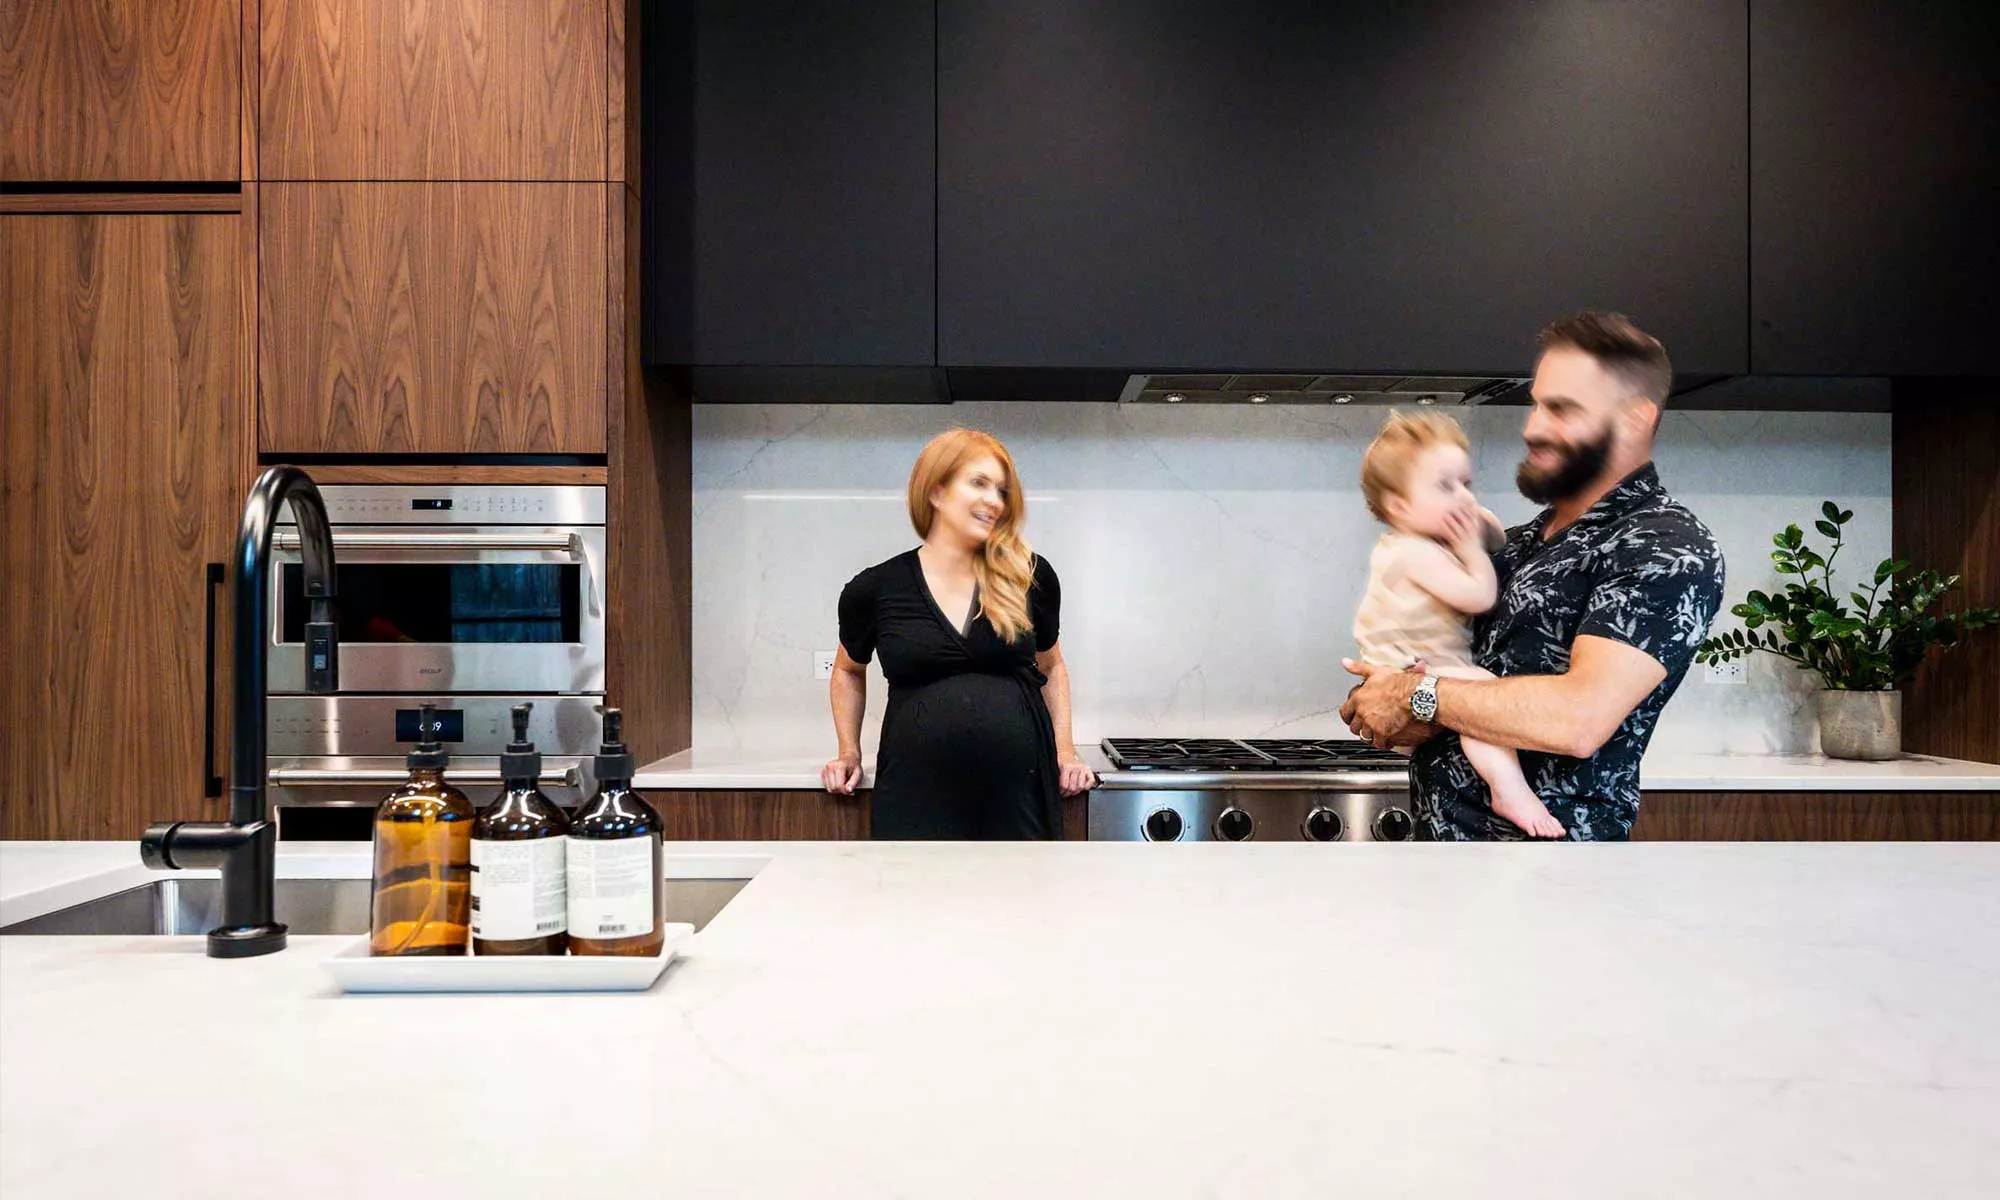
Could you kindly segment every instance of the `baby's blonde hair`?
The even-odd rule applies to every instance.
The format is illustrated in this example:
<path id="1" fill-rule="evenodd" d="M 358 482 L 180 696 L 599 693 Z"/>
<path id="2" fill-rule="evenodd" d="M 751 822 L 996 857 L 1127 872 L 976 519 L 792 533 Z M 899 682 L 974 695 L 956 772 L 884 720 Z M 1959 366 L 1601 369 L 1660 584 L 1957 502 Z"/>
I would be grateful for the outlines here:
<path id="1" fill-rule="evenodd" d="M 1382 429 L 1364 453 L 1362 462 L 1361 485 L 1365 502 L 1372 515 L 1386 524 L 1389 520 L 1385 510 L 1387 496 L 1403 494 L 1410 473 L 1418 457 L 1427 450 L 1437 445 L 1452 445 L 1469 452 L 1469 442 L 1461 426 L 1449 415 L 1428 411 L 1410 413 L 1391 411 Z"/>

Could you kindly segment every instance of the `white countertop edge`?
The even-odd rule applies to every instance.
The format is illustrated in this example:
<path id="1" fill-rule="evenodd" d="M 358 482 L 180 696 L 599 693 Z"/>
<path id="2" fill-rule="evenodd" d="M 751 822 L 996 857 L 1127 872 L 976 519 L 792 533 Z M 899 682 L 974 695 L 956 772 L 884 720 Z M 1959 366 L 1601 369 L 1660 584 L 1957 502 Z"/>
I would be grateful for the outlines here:
<path id="1" fill-rule="evenodd" d="M 1731 791 L 2000 791 L 2000 765 L 1922 755 L 1907 755 L 1887 762 L 1867 762 L 1833 759 L 1816 755 L 1706 754 L 1665 753 L 1649 756 L 1641 765 L 1641 786 L 1644 791 L 1706 790 Z"/>
<path id="2" fill-rule="evenodd" d="M 80 857 L 70 872 L 18 883 L 5 868 L 8 855 L 0 843 L 0 928 L 144 885 L 162 876 L 139 864 L 136 844 L 120 846 L 132 861 L 118 864 L 107 843 L 68 843 L 78 847 L 91 847 L 97 853 Z"/>
<path id="3" fill-rule="evenodd" d="M 1643 789 L 1658 791 L 2000 791 L 2000 765 L 1909 754 L 1893 761 L 1876 763 L 1835 760 L 1816 755 L 1706 754 L 1660 751 L 1648 756 L 1640 769 Z M 640 790 L 821 790 L 819 773 L 824 761 L 796 751 L 710 750 L 697 747 L 659 760 L 640 769 L 633 782 Z M 1086 760 L 1102 774 L 1109 766 L 1093 746 L 1085 751 Z M 864 766 L 863 787 L 873 786 L 873 763 Z"/>
<path id="4" fill-rule="evenodd" d="M 136 842 L 0 842 L 0 928 L 166 879 L 215 878 L 215 870 L 161 872 L 148 869 L 139 860 Z M 663 865 L 666 879 L 751 879 L 768 866 L 780 849 L 779 844 L 763 842 L 680 842 L 667 845 Z M 275 866 L 278 879 L 368 879 L 372 872 L 372 849 L 368 842 L 280 843 Z M 783 843 L 786 853 L 819 844 Z"/>

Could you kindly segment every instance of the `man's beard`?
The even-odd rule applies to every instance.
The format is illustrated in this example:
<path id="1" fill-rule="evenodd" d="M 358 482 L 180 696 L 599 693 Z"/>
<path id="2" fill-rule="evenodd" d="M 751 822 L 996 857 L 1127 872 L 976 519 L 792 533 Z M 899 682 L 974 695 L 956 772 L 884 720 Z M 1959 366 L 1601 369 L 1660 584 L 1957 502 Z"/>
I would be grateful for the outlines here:
<path id="1" fill-rule="evenodd" d="M 1559 457 L 1553 466 L 1540 470 L 1524 458 L 1517 471 L 1517 488 L 1524 497 L 1536 503 L 1547 503 L 1574 497 L 1602 474 L 1608 462 L 1613 442 L 1613 430 L 1607 425 L 1595 440 L 1565 447 L 1546 442 L 1529 444 L 1531 450 L 1544 447 L 1554 450 Z"/>

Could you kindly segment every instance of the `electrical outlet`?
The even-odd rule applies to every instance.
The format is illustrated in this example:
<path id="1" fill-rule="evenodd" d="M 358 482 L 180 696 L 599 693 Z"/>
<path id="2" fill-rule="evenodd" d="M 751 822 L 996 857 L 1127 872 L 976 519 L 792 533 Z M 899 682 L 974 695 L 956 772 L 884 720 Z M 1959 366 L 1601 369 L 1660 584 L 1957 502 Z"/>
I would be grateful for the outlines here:
<path id="1" fill-rule="evenodd" d="M 1712 684 L 1741 685 L 1747 683 L 1747 659 L 1738 658 L 1727 662 L 1711 662 L 1705 665 L 1705 681 Z"/>
<path id="2" fill-rule="evenodd" d="M 836 650 L 819 650 L 813 652 L 813 667 L 815 680 L 825 681 L 830 679 L 833 671 L 836 654 Z"/>

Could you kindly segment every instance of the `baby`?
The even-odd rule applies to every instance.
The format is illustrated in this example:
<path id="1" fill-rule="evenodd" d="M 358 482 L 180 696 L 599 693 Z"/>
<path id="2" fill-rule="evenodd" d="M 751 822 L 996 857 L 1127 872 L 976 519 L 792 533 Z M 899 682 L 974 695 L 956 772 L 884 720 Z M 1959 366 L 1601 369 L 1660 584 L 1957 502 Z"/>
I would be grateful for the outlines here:
<path id="1" fill-rule="evenodd" d="M 1499 521 L 1473 499 L 1467 437 L 1454 420 L 1437 413 L 1392 414 L 1363 457 L 1362 488 L 1369 511 L 1388 526 L 1371 554 L 1368 586 L 1356 616 L 1353 634 L 1365 662 L 1401 669 L 1418 662 L 1438 678 L 1490 679 L 1495 677 L 1472 661 L 1467 616 L 1486 612 L 1496 602 L 1497 582 L 1487 540 L 1501 537 Z M 1513 750 L 1463 737 L 1465 756 L 1490 789 L 1493 810 L 1533 837 L 1561 838 L 1567 833 L 1529 787 Z"/>

